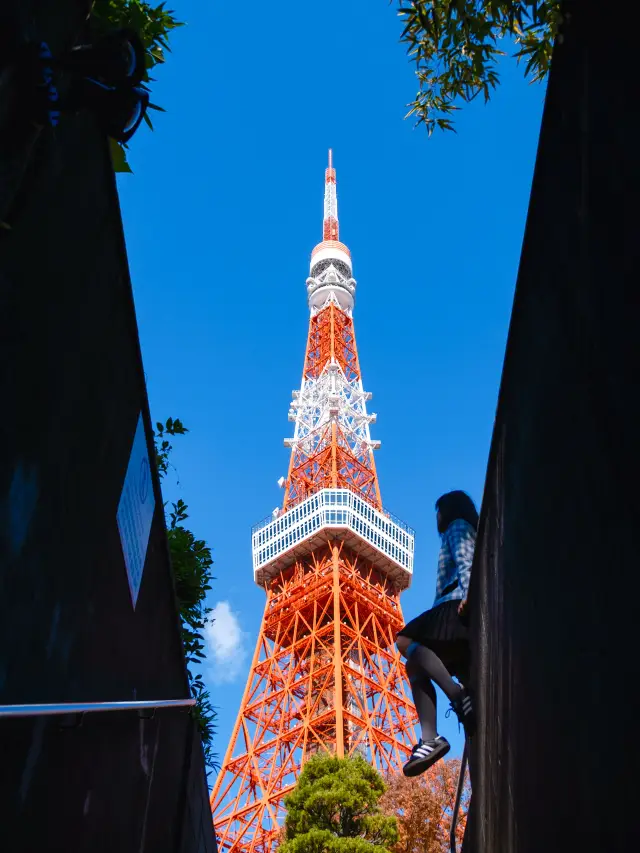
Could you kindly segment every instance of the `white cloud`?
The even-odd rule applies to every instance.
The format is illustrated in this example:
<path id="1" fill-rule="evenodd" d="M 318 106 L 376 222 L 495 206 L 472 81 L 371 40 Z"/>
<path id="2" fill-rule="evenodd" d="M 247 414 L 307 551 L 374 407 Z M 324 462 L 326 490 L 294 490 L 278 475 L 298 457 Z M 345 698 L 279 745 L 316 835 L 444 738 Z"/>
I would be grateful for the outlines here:
<path id="1" fill-rule="evenodd" d="M 228 601 L 218 601 L 214 607 L 204 629 L 204 636 L 207 646 L 207 655 L 208 667 L 211 679 L 216 684 L 231 683 L 237 680 L 243 673 L 243 665 L 247 655 L 247 644 L 248 634 L 242 631 L 238 618 L 238 614 L 233 612 Z"/>

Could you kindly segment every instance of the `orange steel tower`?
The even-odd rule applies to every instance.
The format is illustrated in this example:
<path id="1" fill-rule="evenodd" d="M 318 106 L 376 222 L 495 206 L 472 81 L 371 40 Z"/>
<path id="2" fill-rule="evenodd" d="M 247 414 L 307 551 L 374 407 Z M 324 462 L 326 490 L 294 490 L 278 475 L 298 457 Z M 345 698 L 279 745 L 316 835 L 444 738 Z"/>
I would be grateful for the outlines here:
<path id="1" fill-rule="evenodd" d="M 363 390 L 352 316 L 356 286 L 349 249 L 339 239 L 336 180 L 331 151 L 325 177 L 323 240 L 312 251 L 310 275 L 306 283 L 311 315 L 301 388 L 295 391 L 288 418 L 295 423 L 294 436 L 284 442 L 292 450 L 288 476 L 278 481 L 285 491 L 283 505 L 252 531 L 254 579 L 266 592 L 265 611 L 240 711 L 211 799 L 219 850 L 240 853 L 274 853 L 284 814 L 283 799 L 292 788 L 305 758 L 323 749 L 341 756 L 361 753 L 383 772 L 398 769 L 410 753 L 416 720 L 403 665 L 393 642 L 403 622 L 398 593 L 409 585 L 413 566 L 414 531 L 383 509 L 373 454 L 379 443 L 371 440 L 369 428 L 376 416 L 367 412 L 366 402 L 372 397 Z"/>

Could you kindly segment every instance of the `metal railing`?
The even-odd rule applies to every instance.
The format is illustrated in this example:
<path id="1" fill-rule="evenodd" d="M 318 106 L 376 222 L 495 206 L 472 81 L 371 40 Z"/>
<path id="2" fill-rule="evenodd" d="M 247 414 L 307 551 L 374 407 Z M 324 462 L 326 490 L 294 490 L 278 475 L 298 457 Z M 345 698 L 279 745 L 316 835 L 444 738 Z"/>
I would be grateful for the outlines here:
<path id="1" fill-rule="evenodd" d="M 459 776 L 454 809 L 452 817 L 450 836 L 450 853 L 457 853 L 456 836 L 456 832 L 465 779 L 468 757 L 468 746 L 466 738 L 460 765 Z"/>
<path id="2" fill-rule="evenodd" d="M 271 566 L 284 555 L 289 553 L 303 542 L 310 539 L 324 528 L 339 528 L 350 530 L 401 570 L 411 576 L 413 569 L 414 535 L 409 525 L 401 525 L 366 502 L 357 494 L 347 489 L 323 489 L 253 531 L 252 539 L 254 576 L 262 569 Z"/>
<path id="3" fill-rule="evenodd" d="M 19 705 L 0 705 L 0 718 L 60 715 L 64 715 L 129 710 L 155 710 L 163 708 L 188 707 L 194 706 L 196 701 L 193 697 L 183 699 L 130 701 L 75 703 L 29 704 Z"/>
<path id="4" fill-rule="evenodd" d="M 411 536 L 415 536 L 415 530 L 408 524 L 385 507 L 379 509 L 372 504 L 368 504 L 373 508 L 406 532 Z M 277 518 L 282 518 L 286 512 L 290 512 L 294 507 L 299 505 L 302 501 L 296 503 L 290 504 L 287 510 L 282 512 L 280 515 L 274 517 L 273 513 L 271 513 L 252 526 L 251 530 L 252 534 L 260 530 L 265 527 Z M 358 493 L 354 492 L 357 497 L 364 501 Z M 304 500 L 307 500 L 314 495 L 310 495 Z M 318 495 L 318 492 L 313 493 Z"/>

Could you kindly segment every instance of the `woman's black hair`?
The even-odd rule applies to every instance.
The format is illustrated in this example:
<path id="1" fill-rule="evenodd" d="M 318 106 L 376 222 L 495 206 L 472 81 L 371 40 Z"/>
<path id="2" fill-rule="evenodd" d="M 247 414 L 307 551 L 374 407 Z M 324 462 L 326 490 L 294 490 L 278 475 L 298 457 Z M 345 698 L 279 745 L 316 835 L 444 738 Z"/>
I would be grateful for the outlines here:
<path id="1" fill-rule="evenodd" d="M 456 490 L 443 495 L 436 501 L 435 508 L 440 512 L 441 520 L 438 527 L 440 533 L 444 533 L 451 523 L 458 519 L 463 519 L 473 526 L 477 531 L 478 523 L 478 513 L 472 499 L 463 491 Z"/>

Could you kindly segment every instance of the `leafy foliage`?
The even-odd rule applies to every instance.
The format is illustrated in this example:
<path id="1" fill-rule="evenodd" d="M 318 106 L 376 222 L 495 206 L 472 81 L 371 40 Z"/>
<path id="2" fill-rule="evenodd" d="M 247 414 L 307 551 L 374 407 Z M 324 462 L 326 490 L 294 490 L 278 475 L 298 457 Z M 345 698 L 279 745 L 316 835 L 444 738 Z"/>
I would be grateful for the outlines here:
<path id="1" fill-rule="evenodd" d="M 203 641 L 199 631 L 203 629 L 205 620 L 211 609 L 203 607 L 207 591 L 211 588 L 209 581 L 213 578 L 209 569 L 213 563 L 210 549 L 203 540 L 197 540 L 192 532 L 181 524 L 188 518 L 186 503 L 181 499 L 176 503 L 172 504 L 173 510 L 170 514 L 170 525 L 167 532 L 176 588 L 176 593 L 180 606 L 180 613 L 183 625 L 182 633 L 187 664 L 199 663 L 205 657 Z"/>
<path id="2" fill-rule="evenodd" d="M 454 129 L 450 116 L 457 108 L 455 101 L 469 102 L 482 94 L 486 103 L 498 83 L 497 60 L 506 53 L 498 48 L 499 41 L 510 36 L 517 45 L 516 60 L 526 60 L 525 75 L 531 75 L 533 82 L 544 79 L 550 67 L 553 43 L 561 25 L 560 0 L 400 0 L 398 13 L 404 24 L 401 40 L 406 45 L 409 56 L 415 62 L 419 89 L 407 115 L 416 115 L 417 124 L 424 123 L 430 136 L 436 127 L 445 130 Z"/>
<path id="3" fill-rule="evenodd" d="M 169 457 L 173 447 L 168 438 L 173 436 L 186 434 L 188 431 L 179 419 L 175 419 L 169 418 L 164 425 L 158 421 L 154 435 L 156 454 L 156 462 L 161 480 L 168 473 L 169 467 Z"/>
<path id="4" fill-rule="evenodd" d="M 210 695 L 204 684 L 201 673 L 193 673 L 191 667 L 205 659 L 204 642 L 201 632 L 205 625 L 210 609 L 205 606 L 206 595 L 213 579 L 211 568 L 213 564 L 210 547 L 202 540 L 196 539 L 194 534 L 183 525 L 188 516 L 186 503 L 181 499 L 172 504 L 172 510 L 169 514 L 167 536 L 181 621 L 182 635 L 191 688 L 196 704 L 193 712 L 202 738 L 207 766 L 212 770 L 218 767 L 217 760 L 212 748 L 216 714 L 211 704 Z M 170 465 L 169 457 L 173 447 L 169 438 L 178 435 L 183 435 L 188 432 L 179 419 L 170 418 L 163 424 L 158 421 L 154 435 L 156 462 L 161 479 L 168 473 Z"/>
<path id="5" fill-rule="evenodd" d="M 449 836 L 460 766 L 460 762 L 456 760 L 440 761 L 423 775 L 412 779 L 407 778 L 400 774 L 387 778 L 388 787 L 380 802 L 383 813 L 397 818 L 399 837 L 395 846 L 391 848 L 393 853 L 449 853 Z M 467 817 L 470 789 L 467 776 L 456 832 L 458 843 L 462 842 Z"/>
<path id="6" fill-rule="evenodd" d="M 141 0 L 94 0 L 90 22 L 92 32 L 98 36 L 120 29 L 130 29 L 136 32 L 140 38 L 145 49 L 145 58 L 146 72 L 142 82 L 146 89 L 154 79 L 149 73 L 156 65 L 164 63 L 166 52 L 170 52 L 169 41 L 171 31 L 184 25 L 174 17 L 174 12 L 165 9 L 165 1 L 155 6 Z M 112 161 L 116 172 L 131 172 L 126 156 L 126 145 L 111 140 Z M 152 121 L 145 115 L 146 124 L 153 130 Z M 160 107 L 150 103 L 150 109 L 165 111 Z"/>
<path id="7" fill-rule="evenodd" d="M 284 835 L 285 839 L 279 849 L 279 853 L 389 853 L 398 838 L 395 818 L 383 815 L 378 804 L 386 786 L 379 773 L 360 756 L 340 759 L 330 755 L 316 755 L 306 763 L 299 777 L 295 789 L 284 799 L 287 812 Z"/>

